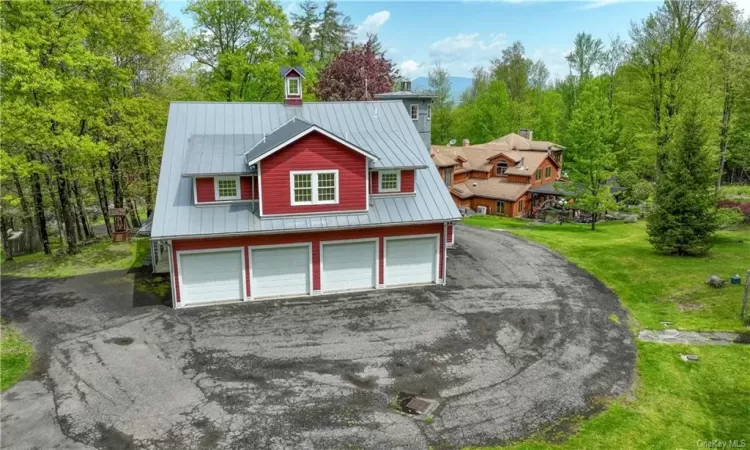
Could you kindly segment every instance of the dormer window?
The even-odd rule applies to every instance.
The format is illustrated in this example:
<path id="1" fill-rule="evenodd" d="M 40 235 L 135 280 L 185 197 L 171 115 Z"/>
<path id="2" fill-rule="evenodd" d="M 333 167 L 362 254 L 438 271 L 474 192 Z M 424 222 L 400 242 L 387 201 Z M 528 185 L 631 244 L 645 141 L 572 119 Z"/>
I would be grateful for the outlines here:
<path id="1" fill-rule="evenodd" d="M 286 79 L 287 89 L 287 96 L 293 96 L 295 97 L 300 96 L 300 82 L 299 78 L 294 77 L 290 77 Z"/>
<path id="2" fill-rule="evenodd" d="M 303 205 L 332 204 L 338 203 L 338 170 L 327 170 L 325 171 L 295 171 L 291 172 L 291 202 L 292 206 Z"/>
<path id="3" fill-rule="evenodd" d="M 238 175 L 233 177 L 215 177 L 215 199 L 218 201 L 235 200 L 240 199 L 239 184 L 239 179 Z"/>
<path id="4" fill-rule="evenodd" d="M 400 192 L 401 188 L 401 171 L 379 171 L 379 181 L 378 192 L 382 193 L 389 192 Z"/>
<path id="5" fill-rule="evenodd" d="M 506 171 L 508 168 L 508 163 L 504 161 L 503 161 L 496 163 L 496 175 L 499 176 L 504 176 Z"/>

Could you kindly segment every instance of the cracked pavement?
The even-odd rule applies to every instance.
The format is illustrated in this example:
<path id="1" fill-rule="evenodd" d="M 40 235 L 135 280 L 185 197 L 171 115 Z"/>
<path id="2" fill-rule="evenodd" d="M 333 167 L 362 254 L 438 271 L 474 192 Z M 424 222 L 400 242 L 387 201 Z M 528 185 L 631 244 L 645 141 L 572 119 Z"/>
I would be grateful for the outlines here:
<path id="1" fill-rule="evenodd" d="M 272 448 L 444 448 L 502 443 L 524 437 L 567 416 L 594 414 L 601 406 L 601 399 L 628 391 L 634 372 L 635 350 L 626 315 L 615 296 L 598 281 L 542 246 L 496 231 L 457 226 L 456 247 L 448 251 L 448 285 L 175 310 L 156 304 L 148 306 L 133 288 L 133 276 L 120 271 L 64 279 L 2 279 L 3 316 L 33 340 L 38 357 L 31 375 L 2 394 L 2 448 Z M 400 414 L 389 406 L 398 391 L 415 393 L 440 401 L 432 422 Z M 620 318 L 619 324 L 608 318 L 613 313 Z"/>

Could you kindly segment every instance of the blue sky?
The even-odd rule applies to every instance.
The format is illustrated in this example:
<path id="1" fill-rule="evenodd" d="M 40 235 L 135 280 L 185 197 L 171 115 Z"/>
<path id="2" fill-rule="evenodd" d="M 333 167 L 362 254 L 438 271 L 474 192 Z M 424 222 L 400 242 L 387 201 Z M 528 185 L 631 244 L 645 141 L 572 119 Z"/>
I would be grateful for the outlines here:
<path id="1" fill-rule="evenodd" d="M 487 66 L 491 59 L 500 56 L 502 49 L 518 39 L 524 44 L 528 57 L 545 61 L 553 77 L 564 76 L 568 71 L 564 56 L 572 47 L 573 38 L 577 32 L 585 31 L 607 42 L 617 34 L 627 39 L 631 23 L 642 20 L 660 4 L 656 1 L 590 0 L 573 2 L 541 0 L 508 0 L 504 1 L 489 1 L 439 2 L 435 1 L 381 2 L 339 1 L 339 9 L 349 16 L 357 27 L 360 39 L 368 31 L 377 33 L 389 57 L 397 64 L 404 75 L 412 78 L 424 75 L 437 61 L 454 76 L 470 76 L 472 67 Z M 187 2 L 175 1 L 164 1 L 163 6 L 169 14 L 179 19 L 189 28 L 193 25 L 181 12 Z M 297 2 L 281 1 L 287 14 L 297 10 Z"/>

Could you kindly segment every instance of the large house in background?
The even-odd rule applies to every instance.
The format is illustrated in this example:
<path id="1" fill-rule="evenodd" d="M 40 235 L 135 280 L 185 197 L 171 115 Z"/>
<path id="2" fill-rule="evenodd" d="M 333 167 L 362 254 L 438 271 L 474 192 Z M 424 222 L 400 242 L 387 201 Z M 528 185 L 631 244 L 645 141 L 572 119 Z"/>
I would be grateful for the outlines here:
<path id="1" fill-rule="evenodd" d="M 430 157 L 424 143 L 401 99 L 377 101 L 305 103 L 301 96 L 304 71 L 300 68 L 283 68 L 285 103 L 233 103 L 173 102 L 170 107 L 154 215 L 150 230 L 158 265 L 168 262 L 175 308 L 226 301 L 243 301 L 446 282 L 446 250 L 453 223 L 461 217 Z"/>
<path id="2" fill-rule="evenodd" d="M 563 147 L 552 142 L 532 140 L 532 130 L 522 130 L 517 134 L 513 133 L 484 144 L 470 145 L 466 139 L 461 147 L 432 145 L 431 152 L 432 161 L 438 169 L 443 182 L 449 189 L 451 196 L 458 207 L 513 217 L 521 217 L 530 215 L 534 206 L 531 202 L 542 202 L 554 195 L 554 191 L 548 192 L 550 184 L 560 179 Z"/>

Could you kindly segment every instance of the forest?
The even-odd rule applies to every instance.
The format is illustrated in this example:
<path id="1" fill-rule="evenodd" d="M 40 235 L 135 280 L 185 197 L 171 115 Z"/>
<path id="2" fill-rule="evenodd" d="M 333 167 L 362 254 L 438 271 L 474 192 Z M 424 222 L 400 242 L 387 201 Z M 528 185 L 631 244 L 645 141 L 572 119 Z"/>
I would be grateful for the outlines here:
<path id="1" fill-rule="evenodd" d="M 393 89 L 400 75 L 374 34 L 358 42 L 351 21 L 332 0 L 321 4 L 308 0 L 299 4 L 299 13 L 288 16 L 275 0 L 190 0 L 184 11 L 194 24 L 190 30 L 166 14 L 156 1 L 91 2 L 82 0 L 33 2 L 4 0 L 0 12 L 2 121 L 0 125 L 0 226 L 6 250 L 9 230 L 25 230 L 26 239 L 49 255 L 53 239 L 67 253 L 76 254 L 82 244 L 94 238 L 96 223 L 111 231 L 110 208 L 126 208 L 132 230 L 153 212 L 168 107 L 170 101 L 282 101 L 283 89 L 279 68 L 285 65 L 305 66 L 305 100 L 364 100 Z M 525 127 L 533 130 L 535 139 L 554 141 L 566 147 L 565 174 L 587 187 L 581 202 L 594 210 L 613 208 L 603 186 L 614 179 L 626 189 L 626 203 L 655 202 L 655 207 L 696 208 L 696 224 L 711 232 L 713 219 L 697 217 L 715 204 L 721 183 L 750 183 L 750 23 L 734 3 L 721 0 L 667 0 L 643 21 L 633 23 L 630 33 L 605 42 L 581 30 L 568 53 L 569 75 L 553 80 L 543 62 L 529 59 L 521 42 L 512 42 L 490 66 L 474 68 L 473 83 L 456 105 L 451 101 L 449 75 L 437 61 L 429 73 L 430 88 L 437 96 L 432 107 L 432 143 L 444 145 L 452 140 L 482 143 Z"/>

